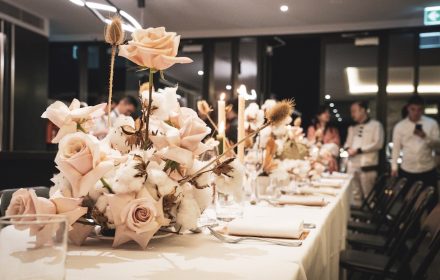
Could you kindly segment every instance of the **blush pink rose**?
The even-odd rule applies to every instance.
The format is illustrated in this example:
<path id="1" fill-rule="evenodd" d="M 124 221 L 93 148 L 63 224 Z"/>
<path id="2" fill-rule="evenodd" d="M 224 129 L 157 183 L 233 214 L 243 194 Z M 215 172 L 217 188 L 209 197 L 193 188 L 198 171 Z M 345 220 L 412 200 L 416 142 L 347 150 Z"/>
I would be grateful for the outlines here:
<path id="1" fill-rule="evenodd" d="M 131 240 L 133 240 L 139 244 L 144 250 L 152 237 L 161 227 L 169 224 L 169 219 L 164 218 L 162 200 L 156 201 L 148 194 L 140 198 L 135 198 L 131 195 L 127 194 L 107 194 L 110 210 L 112 214 L 116 228 L 115 238 L 113 243 L 113 247 L 116 247 Z"/>
<path id="2" fill-rule="evenodd" d="M 41 197 L 37 197 L 35 190 L 31 189 L 24 189 L 22 188 L 13 193 L 10 203 L 6 211 L 6 216 L 13 215 L 23 215 L 46 214 L 56 214 L 56 208 L 54 204 L 49 200 L 45 198 Z"/>
<path id="3" fill-rule="evenodd" d="M 52 122 L 59 128 L 60 128 L 56 136 L 52 141 L 52 143 L 58 143 L 65 135 L 76 132 L 78 124 L 82 125 L 85 130 L 88 127 L 87 122 L 94 118 L 98 117 L 99 112 L 105 113 L 103 110 L 107 105 L 104 103 L 94 106 L 91 106 L 80 108 L 80 101 L 74 98 L 69 107 L 62 102 L 61 101 L 57 101 L 51 104 L 42 115 L 41 117 L 49 119 Z"/>
<path id="4" fill-rule="evenodd" d="M 72 187 L 72 196 L 76 198 L 85 196 L 96 183 L 101 178 L 114 167 L 112 160 L 102 160 L 101 150 L 99 141 L 94 137 L 81 132 L 77 132 L 68 135 L 61 139 L 58 152 L 55 161 L 57 167 L 64 175 L 70 183 Z"/>
<path id="5" fill-rule="evenodd" d="M 159 28 L 137 29 L 132 34 L 132 40 L 127 43 L 129 44 L 119 46 L 119 55 L 128 59 L 140 66 L 158 70 L 164 70 L 170 67 L 176 63 L 189 63 L 193 61 L 189 58 L 185 57 L 177 57 L 178 49 L 180 41 L 180 36 L 173 32 L 166 32 L 165 27 L 157 27 Z"/>

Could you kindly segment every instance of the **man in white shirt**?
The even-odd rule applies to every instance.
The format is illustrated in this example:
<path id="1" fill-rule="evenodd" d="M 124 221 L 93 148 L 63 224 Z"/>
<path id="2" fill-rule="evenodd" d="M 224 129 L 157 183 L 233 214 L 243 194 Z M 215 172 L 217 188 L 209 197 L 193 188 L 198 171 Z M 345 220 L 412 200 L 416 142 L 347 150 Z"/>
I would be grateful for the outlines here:
<path id="1" fill-rule="evenodd" d="M 395 176 L 407 177 L 409 185 L 419 180 L 424 182 L 425 187 L 432 186 L 437 187 L 437 176 L 435 158 L 435 151 L 440 149 L 440 136 L 438 123 L 435 120 L 423 115 L 424 109 L 424 103 L 422 97 L 415 95 L 409 99 L 407 106 L 408 116 L 396 124 L 393 131 L 392 169 L 392 175 Z M 397 161 L 402 151 L 403 156 L 402 161 L 399 171 Z"/>
<path id="2" fill-rule="evenodd" d="M 368 114 L 368 104 L 365 102 L 356 102 L 351 105 L 351 114 L 352 118 L 357 124 L 349 127 L 346 142 L 344 146 L 349 155 L 349 159 L 347 167 L 347 172 L 354 175 L 353 184 L 353 189 L 352 204 L 356 205 L 360 205 L 365 197 L 367 196 L 373 187 L 376 179 L 379 160 L 379 152 L 383 146 L 384 138 L 383 126 L 377 121 L 370 118 Z"/>

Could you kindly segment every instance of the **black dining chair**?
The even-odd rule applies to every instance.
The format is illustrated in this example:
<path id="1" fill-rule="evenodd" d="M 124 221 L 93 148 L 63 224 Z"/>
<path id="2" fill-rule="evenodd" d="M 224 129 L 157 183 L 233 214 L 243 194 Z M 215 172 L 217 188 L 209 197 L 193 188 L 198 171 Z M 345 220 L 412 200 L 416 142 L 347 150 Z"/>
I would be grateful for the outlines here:
<path id="1" fill-rule="evenodd" d="M 394 220 L 393 224 L 388 231 L 384 234 L 353 233 L 347 233 L 347 241 L 349 245 L 356 249 L 373 249 L 374 251 L 382 253 L 389 249 L 392 244 L 393 244 L 393 240 L 405 231 L 405 225 L 408 224 L 406 221 L 411 210 L 417 205 L 417 201 L 423 188 L 423 183 L 419 181 L 413 184 L 410 189 L 405 196 L 402 203 L 400 208 Z"/>
<path id="2" fill-rule="evenodd" d="M 348 229 L 351 230 L 364 233 L 371 233 L 369 234 L 380 232 L 380 231 L 385 232 L 389 229 L 389 223 L 392 222 L 388 219 L 393 216 L 389 215 L 395 204 L 402 195 L 403 191 L 406 187 L 407 179 L 405 178 L 400 178 L 395 184 L 387 188 L 383 191 L 384 195 L 380 202 L 380 204 L 374 212 L 370 220 L 364 221 L 360 220 L 348 221 Z"/>
<path id="3" fill-rule="evenodd" d="M 432 200 L 434 195 L 434 188 L 430 187 L 421 192 L 417 201 L 417 206 L 413 209 L 408 217 L 409 224 L 406 228 L 404 233 L 399 236 L 395 247 L 386 254 L 380 254 L 356 250 L 345 250 L 340 253 L 340 267 L 348 271 L 348 279 L 351 279 L 355 272 L 374 279 L 383 279 L 387 278 L 396 279 L 411 279 L 413 274 L 409 265 L 415 254 L 419 249 L 422 240 L 426 237 L 428 232 L 432 232 L 431 227 L 440 228 L 440 220 L 438 217 L 438 212 L 431 212 L 425 221 L 421 230 L 414 241 L 408 248 L 407 243 L 414 227 L 418 225 L 422 216 L 428 209 L 429 204 Z M 416 273 L 422 273 L 422 270 L 426 271 L 426 266 L 429 266 L 433 253 L 435 256 L 436 252 L 430 252 L 424 256 L 424 267 L 419 271 L 417 268 Z M 432 240 L 433 244 L 437 244 L 438 234 L 429 235 Z M 431 250 L 438 250 L 437 246 L 432 246 Z M 431 226 L 426 225 L 431 224 Z"/>
<path id="4" fill-rule="evenodd" d="M 18 188 L 16 189 L 7 189 L 3 190 L 1 194 L 0 205 L 0 216 L 4 216 L 7 209 L 11 200 L 13 193 L 18 190 Z M 35 191 L 37 196 L 42 197 L 49 198 L 49 188 L 47 187 L 42 186 L 38 186 L 36 187 L 32 187 Z"/>
<path id="5" fill-rule="evenodd" d="M 383 191 L 386 187 L 394 184 L 397 178 L 393 177 L 390 177 L 388 173 L 384 173 L 377 178 L 374 185 L 372 189 L 364 200 L 360 206 L 353 206 L 355 205 L 350 206 L 351 215 L 355 217 L 358 215 L 362 216 L 366 214 L 371 214 L 378 205 L 378 200 L 382 197 Z"/>

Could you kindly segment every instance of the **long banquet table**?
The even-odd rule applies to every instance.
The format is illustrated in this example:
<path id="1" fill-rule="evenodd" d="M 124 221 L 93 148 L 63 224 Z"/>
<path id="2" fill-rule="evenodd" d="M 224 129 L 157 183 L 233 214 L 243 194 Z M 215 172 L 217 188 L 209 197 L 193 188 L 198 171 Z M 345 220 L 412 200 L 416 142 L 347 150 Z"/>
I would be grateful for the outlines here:
<path id="1" fill-rule="evenodd" d="M 337 196 L 325 197 L 331 202 L 323 207 L 287 206 L 282 208 L 258 206 L 246 206 L 244 215 L 258 216 L 275 215 L 281 218 L 286 218 L 292 217 L 304 219 L 305 223 L 315 223 L 317 228 L 311 229 L 301 247 L 288 247 L 268 244 L 256 241 L 247 241 L 237 244 L 222 243 L 208 233 L 196 234 L 175 235 L 151 241 L 145 251 L 141 250 L 134 244 L 127 244 L 118 249 L 111 249 L 111 241 L 100 241 L 89 239 L 83 247 L 69 246 L 67 261 L 67 280 L 80 279 L 229 279 L 262 279 L 335 280 L 339 278 L 339 251 L 344 248 L 349 207 L 349 188 L 351 183 L 351 179 L 346 179 Z"/>

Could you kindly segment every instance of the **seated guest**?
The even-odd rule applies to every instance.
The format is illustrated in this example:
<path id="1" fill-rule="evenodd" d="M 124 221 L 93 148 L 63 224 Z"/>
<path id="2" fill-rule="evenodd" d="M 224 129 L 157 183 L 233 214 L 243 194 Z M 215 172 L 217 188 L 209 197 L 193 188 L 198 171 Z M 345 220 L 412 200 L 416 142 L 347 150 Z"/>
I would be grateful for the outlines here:
<path id="1" fill-rule="evenodd" d="M 423 115 L 424 109 L 424 101 L 420 96 L 414 95 L 408 101 L 406 108 L 408 116 L 396 124 L 393 131 L 392 171 L 393 176 L 399 175 L 408 179 L 409 185 L 419 180 L 424 181 L 425 187 L 430 186 L 437 187 L 437 175 L 435 159 L 435 150 L 440 148 L 440 136 L 438 123 L 433 119 Z M 400 169 L 398 169 L 397 161 L 402 151 L 403 157 Z"/>
<path id="2" fill-rule="evenodd" d="M 315 117 L 312 121 L 312 125 L 310 125 L 307 131 L 307 138 L 312 142 L 319 142 L 324 144 L 333 143 L 340 146 L 340 138 L 338 129 L 335 127 L 330 125 L 330 120 L 331 116 L 330 113 L 330 109 L 324 105 L 319 108 L 317 113 Z"/>
<path id="3" fill-rule="evenodd" d="M 354 102 L 351 106 L 351 115 L 356 124 L 349 127 L 347 138 L 344 148 L 348 153 L 349 157 L 347 171 L 354 175 L 353 184 L 353 192 L 352 203 L 355 205 L 360 205 L 362 201 L 372 189 L 377 176 L 377 171 L 379 159 L 379 150 L 383 147 L 384 137 L 383 127 L 379 122 L 370 118 L 368 112 L 368 104 L 365 102 Z"/>

